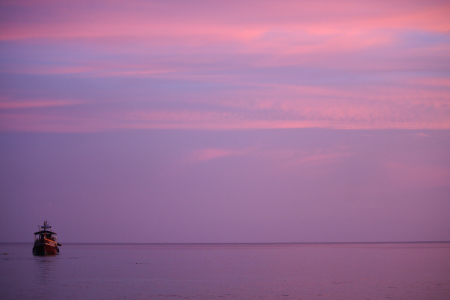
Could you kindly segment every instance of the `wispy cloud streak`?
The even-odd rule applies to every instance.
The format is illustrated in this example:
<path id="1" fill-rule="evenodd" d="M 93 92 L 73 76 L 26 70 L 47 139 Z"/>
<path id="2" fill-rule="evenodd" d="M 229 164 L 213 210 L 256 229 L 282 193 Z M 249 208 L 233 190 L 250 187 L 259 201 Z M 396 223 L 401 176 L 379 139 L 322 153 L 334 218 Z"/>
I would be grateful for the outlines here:
<path id="1" fill-rule="evenodd" d="M 192 1 L 188 3 L 169 1 L 119 1 L 72 2 L 56 1 L 3 1 L 0 7 L 0 75 L 5 83 L 0 86 L 0 97 L 11 99 L 37 99 L 56 102 L 68 99 L 85 103 L 84 111 L 60 110 L 58 116 L 39 110 L 22 115 L 27 120 L 33 119 L 34 128 L 50 131 L 42 122 L 46 117 L 58 119 L 62 127 L 82 130 L 87 119 L 98 130 L 121 128 L 153 128 L 222 129 L 315 127 L 336 128 L 381 128 L 450 129 L 450 57 L 450 5 L 444 1 L 325 1 L 313 2 L 285 1 L 281 4 L 274 1 Z M 3 111 L 2 130 L 27 130 L 19 112 Z"/>

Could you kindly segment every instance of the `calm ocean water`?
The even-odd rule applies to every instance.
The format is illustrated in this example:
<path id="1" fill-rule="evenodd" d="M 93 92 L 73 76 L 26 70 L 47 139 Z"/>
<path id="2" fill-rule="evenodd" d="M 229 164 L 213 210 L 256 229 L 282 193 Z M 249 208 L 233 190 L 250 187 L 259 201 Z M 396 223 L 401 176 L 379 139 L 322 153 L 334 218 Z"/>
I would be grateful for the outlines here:
<path id="1" fill-rule="evenodd" d="M 222 299 L 437 299 L 450 299 L 450 243 L 393 243 L 389 244 L 95 244 L 63 244 L 59 256 L 33 257 L 31 244 L 0 244 L 0 253 L 8 253 L 0 256 L 0 299 Z"/>

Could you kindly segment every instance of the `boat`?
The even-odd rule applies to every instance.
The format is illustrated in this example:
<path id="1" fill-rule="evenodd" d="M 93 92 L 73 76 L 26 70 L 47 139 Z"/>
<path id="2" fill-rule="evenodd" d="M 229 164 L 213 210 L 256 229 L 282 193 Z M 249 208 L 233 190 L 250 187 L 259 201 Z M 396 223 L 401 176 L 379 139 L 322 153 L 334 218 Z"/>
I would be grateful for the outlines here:
<path id="1" fill-rule="evenodd" d="M 39 226 L 38 224 L 39 231 L 35 232 L 35 240 L 33 248 L 33 255 L 55 255 L 59 253 L 59 247 L 61 244 L 57 242 L 57 234 L 51 230 L 51 226 L 44 220 L 44 226 Z"/>

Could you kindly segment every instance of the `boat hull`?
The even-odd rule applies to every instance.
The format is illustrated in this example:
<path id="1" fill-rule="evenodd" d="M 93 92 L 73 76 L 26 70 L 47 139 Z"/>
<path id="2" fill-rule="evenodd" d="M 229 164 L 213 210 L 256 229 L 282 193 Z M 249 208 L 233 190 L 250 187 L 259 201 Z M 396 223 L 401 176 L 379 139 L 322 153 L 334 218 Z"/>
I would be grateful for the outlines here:
<path id="1" fill-rule="evenodd" d="M 56 244 L 56 242 L 54 246 L 52 243 L 44 243 L 38 242 L 37 244 L 36 242 L 33 248 L 33 254 L 36 255 L 55 255 L 59 253 L 59 249 Z"/>

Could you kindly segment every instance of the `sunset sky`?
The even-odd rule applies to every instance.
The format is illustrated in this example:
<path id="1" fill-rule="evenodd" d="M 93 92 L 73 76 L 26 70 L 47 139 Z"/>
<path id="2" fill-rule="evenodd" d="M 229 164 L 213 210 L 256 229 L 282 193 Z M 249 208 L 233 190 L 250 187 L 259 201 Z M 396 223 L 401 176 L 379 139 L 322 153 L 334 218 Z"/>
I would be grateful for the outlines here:
<path id="1" fill-rule="evenodd" d="M 0 241 L 30 242 L 37 225 L 48 219 L 63 242 L 308 242 L 450 241 L 450 3 L 446 1 L 137 1 L 47 1 L 8 0 L 0 2 L 0 227 Z"/>

